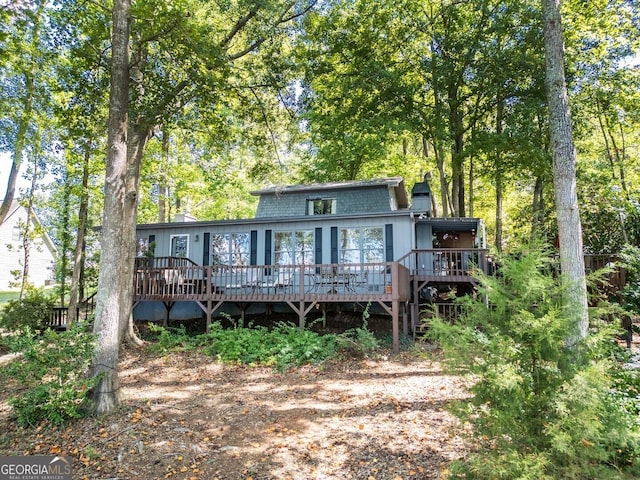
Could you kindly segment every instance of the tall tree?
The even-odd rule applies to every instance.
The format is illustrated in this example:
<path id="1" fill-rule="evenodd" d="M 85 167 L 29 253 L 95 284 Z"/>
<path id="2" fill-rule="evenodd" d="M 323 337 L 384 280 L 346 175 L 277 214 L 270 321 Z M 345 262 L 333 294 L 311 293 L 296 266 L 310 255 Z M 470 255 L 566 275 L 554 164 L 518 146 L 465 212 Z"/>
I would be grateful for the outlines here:
<path id="1" fill-rule="evenodd" d="M 64 147 L 63 162 L 60 166 L 59 182 L 51 197 L 56 199 L 61 192 L 65 197 L 57 205 L 70 205 L 66 229 L 58 232 L 59 253 L 63 261 L 70 260 L 71 268 L 59 265 L 59 283 L 64 284 L 70 275 L 70 284 L 68 297 L 69 323 L 75 322 L 77 309 L 84 297 L 85 287 L 94 289 L 95 285 L 85 285 L 86 238 L 88 228 L 97 221 L 97 217 L 102 210 L 102 184 L 100 178 L 104 176 L 104 161 L 103 152 L 106 141 L 109 71 L 109 20 L 111 13 L 107 8 L 96 3 L 71 0 L 60 0 L 61 5 L 49 11 L 49 19 L 58 42 L 65 47 L 66 54 L 58 56 L 64 60 L 57 63 L 56 78 L 57 86 L 56 118 L 60 141 Z M 56 217 L 64 218 L 64 214 Z M 77 217 L 72 214 L 77 211 Z"/>
<path id="2" fill-rule="evenodd" d="M 121 308 L 125 290 L 130 287 L 131 278 L 122 276 L 127 271 L 123 267 L 122 257 L 124 252 L 126 238 L 122 228 L 125 224 L 124 207 L 126 188 L 129 91 L 129 58 L 130 0 L 115 0 L 113 4 L 112 17 L 112 50 L 106 174 L 105 179 L 104 209 L 102 227 L 101 254 L 94 332 L 98 336 L 89 375 L 100 378 L 93 392 L 94 409 L 96 413 L 101 414 L 111 412 L 119 402 L 118 362 L 120 342 Z"/>
<path id="3" fill-rule="evenodd" d="M 38 96 L 38 72 L 42 73 L 42 60 L 45 49 L 41 44 L 46 2 L 39 1 L 25 7 L 12 9 L 12 15 L 8 15 L 10 19 L 9 44 L 14 51 L 12 61 L 5 65 L 9 71 L 2 76 L 4 91 L 1 95 L 3 115 L 10 117 L 8 132 L 0 130 L 0 146 L 10 149 L 13 157 L 4 198 L 0 204 L 0 225 L 4 222 L 16 194 L 16 187 L 24 157 L 28 154 L 30 141 L 33 131 L 34 118 L 37 114 Z"/>
<path id="4" fill-rule="evenodd" d="M 135 231 L 142 163 L 146 146 L 161 125 L 166 125 L 181 113 L 187 116 L 187 106 L 201 114 L 217 109 L 222 94 L 251 88 L 259 60 L 266 66 L 276 61 L 279 41 L 288 37 L 288 28 L 302 15 L 312 8 L 315 2 L 230 2 L 220 5 L 210 2 L 153 3 L 154 8 L 139 3 L 134 10 L 129 0 L 117 0 L 113 9 L 112 58 L 107 167 L 102 235 L 102 252 L 96 311 L 95 333 L 99 336 L 91 374 L 102 375 L 94 396 L 97 412 L 109 412 L 117 403 L 117 362 L 119 343 L 126 336 L 131 334 L 131 282 L 136 244 Z M 135 20 L 135 28 L 131 28 L 129 17 Z M 226 29 L 220 29 L 218 25 L 231 25 Z M 236 20 L 229 24 L 230 17 Z"/>
<path id="5" fill-rule="evenodd" d="M 549 113 L 549 130 L 553 163 L 553 177 L 557 217 L 561 271 L 566 284 L 565 295 L 566 314 L 574 316 L 576 330 L 570 342 L 574 343 L 588 336 L 588 315 L 582 231 L 576 188 L 576 151 L 574 145 L 569 100 L 567 92 L 564 70 L 564 49 L 560 5 L 560 0 L 542 0 L 543 15 L 546 73 L 547 97 Z"/>

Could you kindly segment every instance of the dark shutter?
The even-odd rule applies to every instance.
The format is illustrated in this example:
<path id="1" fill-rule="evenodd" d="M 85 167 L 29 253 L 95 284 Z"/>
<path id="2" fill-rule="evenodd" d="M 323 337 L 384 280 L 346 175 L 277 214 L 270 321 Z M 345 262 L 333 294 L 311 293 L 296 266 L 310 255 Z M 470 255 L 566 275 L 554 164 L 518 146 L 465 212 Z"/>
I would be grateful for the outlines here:
<path id="1" fill-rule="evenodd" d="M 257 231 L 253 229 L 250 233 L 250 265 L 257 265 Z"/>
<path id="2" fill-rule="evenodd" d="M 149 235 L 148 240 L 148 242 L 149 246 L 148 246 L 150 254 L 153 256 L 155 256 L 155 246 L 156 248 L 155 241 L 155 235 Z"/>
<path id="3" fill-rule="evenodd" d="M 385 224 L 385 261 L 390 262 L 394 260 L 393 236 L 393 224 Z"/>
<path id="4" fill-rule="evenodd" d="M 206 231 L 203 235 L 203 252 L 202 265 L 207 267 L 210 263 L 210 250 L 211 244 L 210 233 Z"/>
<path id="5" fill-rule="evenodd" d="M 322 228 L 319 227 L 315 229 L 315 257 L 314 261 L 317 265 L 322 263 Z M 315 269 L 319 270 L 319 266 Z M 318 270 L 316 273 L 320 273 Z"/>
<path id="6" fill-rule="evenodd" d="M 331 227 L 331 263 L 334 264 L 340 263 L 338 261 L 338 228 L 336 227 Z"/>
<path id="7" fill-rule="evenodd" d="M 270 265 L 272 262 L 272 230 L 265 230 L 265 256 L 264 261 L 265 265 Z M 265 270 L 265 275 L 271 275 L 271 269 L 267 268 Z"/>
<path id="8" fill-rule="evenodd" d="M 272 231 L 270 230 L 265 230 L 265 264 L 269 266 L 272 262 Z"/>

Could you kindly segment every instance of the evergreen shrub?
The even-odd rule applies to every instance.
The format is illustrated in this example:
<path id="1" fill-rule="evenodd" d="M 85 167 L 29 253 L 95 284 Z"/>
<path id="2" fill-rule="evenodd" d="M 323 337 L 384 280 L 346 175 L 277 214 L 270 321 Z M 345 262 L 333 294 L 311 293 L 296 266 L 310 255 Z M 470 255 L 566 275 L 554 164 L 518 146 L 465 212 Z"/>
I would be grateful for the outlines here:
<path id="1" fill-rule="evenodd" d="M 455 372 L 469 375 L 471 398 L 454 404 L 453 411 L 462 421 L 470 423 L 475 450 L 465 459 L 454 463 L 450 470 L 450 478 L 497 479 L 582 479 L 637 478 L 640 473 L 640 432 L 637 413 L 629 400 L 638 384 L 621 373 L 619 349 L 614 343 L 615 331 L 604 322 L 594 321 L 590 335 L 578 344 L 568 348 L 568 341 L 574 331 L 575 316 L 563 306 L 561 281 L 552 274 L 556 270 L 544 252 L 534 249 L 525 254 L 502 258 L 499 274 L 492 277 L 478 273 L 478 296 L 458 299 L 463 313 L 454 323 L 436 318 L 431 321 L 430 336 L 442 346 L 448 366 Z"/>
<path id="2" fill-rule="evenodd" d="M 20 331 L 26 328 L 33 330 L 39 330 L 43 329 L 48 320 L 55 303 L 54 299 L 42 289 L 29 289 L 26 294 L 22 299 L 14 299 L 10 300 L 5 304 L 0 312 L 0 327 L 10 331 Z"/>

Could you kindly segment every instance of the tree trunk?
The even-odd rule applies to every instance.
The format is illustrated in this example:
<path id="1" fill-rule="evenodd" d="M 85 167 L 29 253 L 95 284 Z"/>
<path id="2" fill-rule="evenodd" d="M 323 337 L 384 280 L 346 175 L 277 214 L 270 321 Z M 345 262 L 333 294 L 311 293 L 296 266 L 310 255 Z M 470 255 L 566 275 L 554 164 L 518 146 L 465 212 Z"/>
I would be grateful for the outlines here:
<path id="1" fill-rule="evenodd" d="M 32 120 L 34 99 L 36 92 L 35 80 L 35 75 L 37 71 L 37 63 L 36 59 L 32 57 L 28 58 L 23 74 L 24 78 L 24 96 L 22 100 L 22 113 L 18 121 L 16 138 L 13 153 L 13 159 L 4 198 L 0 206 L 0 226 L 4 222 L 11 207 L 11 204 L 15 196 L 17 181 L 27 139 L 29 127 Z M 30 44 L 31 55 L 39 55 L 40 34 L 40 30 L 43 20 L 46 4 L 46 2 L 40 2 L 33 18 L 33 32 Z"/>
<path id="2" fill-rule="evenodd" d="M 429 148 L 428 141 L 425 135 L 421 135 L 422 147 L 422 154 L 425 159 L 428 159 L 429 153 Z M 432 191 L 431 198 L 431 204 L 432 210 L 431 215 L 437 218 L 438 214 L 437 204 L 435 196 Z M 429 172 L 429 178 L 431 178 L 431 174 Z M 446 188 L 445 191 L 446 193 Z"/>
<path id="3" fill-rule="evenodd" d="M 82 183 L 80 203 L 78 217 L 77 238 L 74 253 L 73 270 L 69 296 L 68 316 L 67 323 L 70 325 L 77 321 L 77 311 L 80 300 L 79 293 L 79 287 L 81 283 L 81 274 L 83 270 L 85 241 L 88 212 L 88 196 L 89 162 L 90 158 L 89 147 L 87 144 L 84 156 Z"/>
<path id="4" fill-rule="evenodd" d="M 541 234 L 544 221 L 544 201 L 543 190 L 544 184 L 541 174 L 536 177 L 533 195 L 532 212 L 531 237 L 534 238 Z"/>
<path id="5" fill-rule="evenodd" d="M 468 177 L 468 216 L 473 218 L 474 214 L 474 179 L 475 177 L 473 156 L 469 160 Z"/>
<path id="6" fill-rule="evenodd" d="M 566 314 L 572 316 L 575 323 L 573 337 L 568 339 L 568 344 L 573 345 L 588 335 L 588 321 L 587 298 L 584 264 L 582 231 L 576 189 L 576 152 L 573 142 L 570 110 L 564 73 L 563 56 L 564 49 L 561 23 L 560 0 L 543 0 L 543 11 L 547 97 L 549 113 L 549 122 L 551 149 L 553 161 L 553 176 L 558 228 L 561 271 L 566 286 L 565 303 Z"/>
<path id="7" fill-rule="evenodd" d="M 442 208 L 442 217 L 448 217 L 450 209 L 449 208 L 448 182 L 447 181 L 445 167 L 445 158 L 441 143 L 436 140 L 433 141 L 437 142 L 434 145 L 434 153 L 436 157 L 436 162 L 438 170 L 439 176 L 440 195 Z"/>
<path id="8" fill-rule="evenodd" d="M 163 171 L 162 180 L 158 185 L 158 219 L 159 223 L 165 223 L 168 219 L 166 206 L 168 199 L 168 188 L 164 181 L 169 167 L 169 136 L 167 131 L 163 129 L 162 144 L 162 153 Z"/>
<path id="9" fill-rule="evenodd" d="M 457 85 L 453 82 L 448 89 L 449 121 L 449 128 L 451 139 L 451 152 L 452 186 L 451 197 L 453 204 L 453 208 L 452 215 L 458 217 L 465 217 L 465 181 L 463 163 L 463 136 L 462 115 L 460 110 Z"/>
<path id="10" fill-rule="evenodd" d="M 119 403 L 118 361 L 120 340 L 121 307 L 123 299 L 122 276 L 124 208 L 126 188 L 128 106 L 129 86 L 129 37 L 130 23 L 129 12 L 131 5 L 130 0 L 114 0 L 112 15 L 113 20 L 111 73 L 108 132 L 108 147 L 105 183 L 100 268 L 96 301 L 96 313 L 94 333 L 98 336 L 90 371 L 91 376 L 100 376 L 99 381 L 93 392 L 94 409 L 97 414 L 110 413 Z M 130 286 L 131 278 L 126 282 Z"/>
<path id="11" fill-rule="evenodd" d="M 133 327 L 133 317 L 132 312 L 133 300 L 132 283 L 134 272 L 136 245 L 137 204 L 141 166 L 145 147 L 151 135 L 151 131 L 137 124 L 129 130 L 126 182 L 126 192 L 124 206 L 123 238 L 124 248 L 122 260 L 123 266 L 123 300 L 121 306 L 121 322 L 119 335 L 121 340 L 133 345 L 139 345 L 143 343 L 137 336 Z"/>
<path id="12" fill-rule="evenodd" d="M 20 295 L 20 299 L 24 298 L 27 289 L 29 285 L 30 253 L 31 251 L 31 245 L 33 238 L 31 231 L 31 226 L 33 222 L 33 208 L 36 185 L 37 185 L 38 165 L 37 157 L 38 155 L 38 148 L 34 154 L 33 170 L 28 198 L 27 213 L 23 234 L 23 250 L 24 254 L 23 261 L 23 269 Z"/>
<path id="13" fill-rule="evenodd" d="M 19 175 L 20 166 L 22 162 L 28 129 L 31 122 L 35 89 L 33 75 L 32 71 L 24 73 L 25 87 L 25 95 L 23 101 L 23 113 L 18 124 L 18 128 L 13 155 L 13 159 L 3 202 L 0 206 L 0 225 L 4 222 L 9 211 L 16 192 L 16 186 Z"/>
<path id="14" fill-rule="evenodd" d="M 61 208 L 60 231 L 61 229 L 60 242 L 60 248 L 61 254 L 58 258 L 57 273 L 57 279 L 59 287 L 60 306 L 64 307 L 66 301 L 67 289 L 67 279 L 69 267 L 68 257 L 67 253 L 70 249 L 71 239 L 71 235 L 69 223 L 71 213 L 70 200 L 72 186 L 68 183 L 68 169 L 65 173 L 65 184 L 63 187 L 63 195 Z M 67 327 L 71 326 L 75 320 L 67 315 Z"/>
<path id="15" fill-rule="evenodd" d="M 630 201 L 624 178 L 624 169 L 623 164 L 620 160 L 619 149 L 617 146 L 606 115 L 606 111 L 601 106 L 600 101 L 596 97 L 596 102 L 599 126 L 603 137 L 606 154 L 610 167 L 612 180 L 615 184 L 618 180 L 615 165 L 617 161 L 620 166 L 620 185 L 626 201 Z M 623 237 L 625 243 L 628 243 L 628 236 L 624 217 L 618 209 L 617 215 Z M 614 158 L 612 151 L 616 152 L 616 162 Z M 609 137 L 611 137 L 611 147 L 609 144 Z"/>
<path id="16" fill-rule="evenodd" d="M 496 125 L 495 129 L 498 142 L 498 146 L 496 150 L 495 179 L 496 207 L 495 218 L 496 224 L 495 247 L 498 252 L 502 252 L 503 230 L 503 177 L 501 137 L 503 130 L 504 104 L 504 99 L 498 94 L 496 114 Z"/>

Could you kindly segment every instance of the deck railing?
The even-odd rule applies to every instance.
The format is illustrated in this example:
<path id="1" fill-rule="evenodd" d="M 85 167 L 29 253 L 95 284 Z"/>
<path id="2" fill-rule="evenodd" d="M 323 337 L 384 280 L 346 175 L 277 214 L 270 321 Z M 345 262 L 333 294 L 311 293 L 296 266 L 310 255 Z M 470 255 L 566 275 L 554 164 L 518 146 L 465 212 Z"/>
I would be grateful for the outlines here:
<path id="1" fill-rule="evenodd" d="M 468 280 L 475 268 L 479 269 L 486 273 L 488 269 L 488 250 L 475 248 L 471 249 L 445 248 L 435 248 L 431 249 L 416 249 L 403 257 L 398 261 L 411 272 L 411 275 L 422 277 L 442 277 L 449 281 L 453 278 L 458 278 L 461 280 Z"/>
<path id="2" fill-rule="evenodd" d="M 67 328 L 68 312 L 68 307 L 54 307 L 49 314 L 46 326 L 55 330 L 64 330 Z M 88 322 L 95 311 L 96 293 L 93 294 L 81 301 L 76 310 L 76 317 L 77 321 Z"/>
<path id="3" fill-rule="evenodd" d="M 313 299 L 320 301 L 358 301 L 370 297 L 392 300 L 401 298 L 408 299 L 410 295 L 409 271 L 397 262 L 358 264 L 267 265 L 218 266 L 200 266 L 193 264 L 179 265 L 165 261 L 160 268 L 155 260 L 146 264 L 138 264 L 134 279 L 134 299 L 139 300 L 170 300 L 277 301 L 296 301 Z"/>

